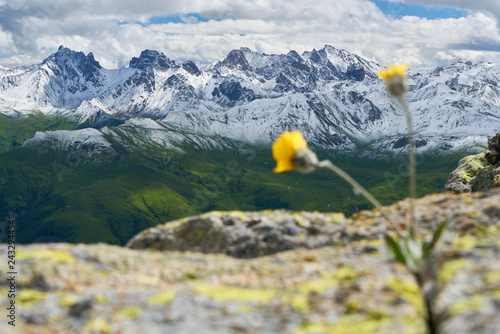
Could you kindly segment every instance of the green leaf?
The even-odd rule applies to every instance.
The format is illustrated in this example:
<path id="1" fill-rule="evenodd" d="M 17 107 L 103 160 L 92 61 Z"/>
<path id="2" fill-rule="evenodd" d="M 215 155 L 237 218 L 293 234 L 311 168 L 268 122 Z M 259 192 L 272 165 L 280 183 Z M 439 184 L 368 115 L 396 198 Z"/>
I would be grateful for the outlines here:
<path id="1" fill-rule="evenodd" d="M 406 266 L 407 262 L 405 257 L 399 245 L 392 237 L 387 234 L 384 235 L 385 239 L 388 246 L 389 250 L 391 250 L 394 255 L 396 259 L 396 260 L 400 262 Z"/>
<path id="2" fill-rule="evenodd" d="M 444 231 L 448 224 L 448 222 L 446 221 L 440 224 L 433 233 L 433 236 L 431 242 L 427 243 L 423 243 L 422 247 L 423 257 L 427 258 L 433 250 L 436 245 L 441 237 Z"/>
<path id="3" fill-rule="evenodd" d="M 414 230 L 413 225 L 410 225 L 409 229 L 408 227 L 408 231 L 409 237 L 413 240 L 415 240 L 415 234 Z"/>

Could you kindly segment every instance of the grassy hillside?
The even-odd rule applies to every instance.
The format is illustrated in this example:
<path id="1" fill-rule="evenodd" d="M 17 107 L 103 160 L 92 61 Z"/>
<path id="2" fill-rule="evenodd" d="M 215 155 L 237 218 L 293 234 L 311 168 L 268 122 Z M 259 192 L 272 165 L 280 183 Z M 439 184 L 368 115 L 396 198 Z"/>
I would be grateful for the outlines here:
<path id="1" fill-rule="evenodd" d="M 77 128 L 77 125 L 69 121 L 65 118 L 56 116 L 47 116 L 40 113 L 34 113 L 25 117 L 19 118 L 12 118 L 2 114 L 0 114 L 0 152 L 5 152 L 13 148 L 21 145 L 26 140 L 32 137 L 38 131 L 65 130 L 72 130 Z"/>
<path id="2" fill-rule="evenodd" d="M 197 136 L 164 125 L 164 133 L 186 139 L 185 144 L 177 145 L 177 149 L 170 149 L 149 140 L 148 133 L 135 127 L 114 127 L 104 136 L 113 148 L 114 153 L 97 159 L 88 158 L 88 150 L 81 156 L 76 146 L 64 149 L 56 141 L 54 147 L 32 145 L 17 147 L 36 132 L 60 129 L 76 129 L 75 125 L 63 119 L 36 114 L 26 118 L 12 119 L 0 115 L 0 233 L 5 232 L 7 217 L 15 217 L 18 225 L 17 241 L 23 243 L 55 241 L 122 244 L 141 230 L 173 219 L 215 210 L 258 210 L 283 208 L 293 210 L 341 211 L 347 215 L 372 207 L 362 197 L 356 196 L 346 182 L 327 171 L 320 170 L 307 175 L 294 172 L 275 174 L 271 171 L 275 165 L 269 147 L 257 147 L 213 137 L 211 143 L 223 143 L 224 149 L 196 149 Z M 407 197 L 407 156 L 388 156 L 378 160 L 321 152 L 317 152 L 320 159 L 330 159 L 346 171 L 371 192 L 385 205 Z M 456 166 L 461 155 L 434 156 L 425 155 L 418 158 L 418 196 L 442 191 L 447 176 Z"/>
<path id="3" fill-rule="evenodd" d="M 371 206 L 362 198 L 356 196 L 344 181 L 326 171 L 319 171 L 306 175 L 293 172 L 278 174 L 271 172 L 274 165 L 270 149 L 249 146 L 232 149 L 216 150 L 198 150 L 185 146 L 183 154 L 170 151 L 157 152 L 153 155 L 146 150 L 127 151 L 123 149 L 120 157 L 103 163 L 74 166 L 55 160 L 51 154 L 40 154 L 34 149 L 22 147 L 0 154 L 0 216 L 5 220 L 9 212 L 17 215 L 18 230 L 17 239 L 21 244 L 38 241 L 99 242 L 123 244 L 131 237 L 145 228 L 184 216 L 215 210 L 256 210 L 281 208 L 297 210 L 341 211 L 348 215 Z M 371 160 L 331 156 L 332 160 L 347 171 L 378 198 L 385 205 L 406 197 L 407 189 L 406 161 L 404 157 L 390 157 L 386 160 Z M 429 193 L 440 192 L 448 174 L 456 166 L 459 156 L 422 156 L 419 162 L 419 196 Z M 320 158 L 327 158 L 323 153 L 319 153 Z"/>

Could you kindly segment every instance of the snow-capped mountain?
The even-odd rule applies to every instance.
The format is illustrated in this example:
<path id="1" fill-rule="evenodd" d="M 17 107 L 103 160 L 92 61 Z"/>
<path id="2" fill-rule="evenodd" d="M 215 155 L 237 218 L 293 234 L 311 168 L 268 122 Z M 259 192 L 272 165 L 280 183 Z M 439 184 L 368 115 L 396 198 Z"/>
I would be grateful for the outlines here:
<path id="1" fill-rule="evenodd" d="M 407 144 L 405 119 L 399 105 L 388 96 L 383 83 L 377 79 L 378 64 L 342 50 L 327 46 L 322 49 L 300 54 L 294 51 L 282 55 L 270 55 L 254 52 L 247 48 L 231 51 L 226 58 L 202 69 L 191 61 L 178 64 L 159 51 L 144 50 L 139 57 L 134 57 L 126 68 L 111 70 L 103 68 L 91 53 L 87 55 L 63 47 L 38 65 L 9 69 L 0 69 L 0 112 L 9 115 L 21 115 L 37 111 L 49 114 L 61 114 L 87 125 L 106 125 L 117 119 L 151 118 L 155 120 L 155 126 L 185 129 L 198 136 L 222 137 L 253 143 L 269 143 L 284 130 L 301 130 L 310 144 L 327 149 L 349 149 L 365 148 L 383 150 L 404 150 Z M 410 71 L 408 100 L 413 113 L 419 150 L 462 148 L 468 148 L 484 141 L 486 137 L 500 130 L 500 66 L 489 63 L 460 62 L 420 73 Z M 168 136 L 168 131 L 152 131 L 149 122 L 127 122 L 151 134 Z"/>

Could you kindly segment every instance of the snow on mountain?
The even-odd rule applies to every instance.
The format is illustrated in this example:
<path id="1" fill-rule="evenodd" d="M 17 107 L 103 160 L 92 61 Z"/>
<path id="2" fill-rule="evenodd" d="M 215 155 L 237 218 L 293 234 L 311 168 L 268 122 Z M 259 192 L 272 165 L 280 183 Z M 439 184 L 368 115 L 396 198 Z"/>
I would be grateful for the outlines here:
<path id="1" fill-rule="evenodd" d="M 0 68 L 0 112 L 7 114 L 26 114 L 37 110 L 46 113 L 58 113 L 87 125 L 108 125 L 117 119 L 129 120 L 119 128 L 135 127 L 154 144 L 165 145 L 174 141 L 184 141 L 188 137 L 168 135 L 164 128 L 184 129 L 178 133 L 190 133 L 194 143 L 202 147 L 217 147 L 218 142 L 200 142 L 200 137 L 214 138 L 221 137 L 253 143 L 269 144 L 284 130 L 300 129 L 311 144 L 325 149 L 352 150 L 359 148 L 378 150 L 402 151 L 407 149 L 406 124 L 401 107 L 386 94 L 384 84 L 377 79 L 379 65 L 343 50 L 326 45 L 323 49 L 305 52 L 301 55 L 294 51 L 281 55 L 270 55 L 258 53 L 246 48 L 231 51 L 224 59 L 202 69 L 190 61 L 178 64 L 159 51 L 147 50 L 131 60 L 127 68 L 108 70 L 101 67 L 91 53 L 87 55 L 63 47 L 38 65 L 10 69 Z M 500 130 L 500 66 L 490 63 L 458 62 L 424 72 L 410 72 L 408 100 L 413 114 L 419 150 L 465 148 L 480 144 L 488 136 Z M 144 118 L 155 119 L 153 126 L 146 124 Z"/>

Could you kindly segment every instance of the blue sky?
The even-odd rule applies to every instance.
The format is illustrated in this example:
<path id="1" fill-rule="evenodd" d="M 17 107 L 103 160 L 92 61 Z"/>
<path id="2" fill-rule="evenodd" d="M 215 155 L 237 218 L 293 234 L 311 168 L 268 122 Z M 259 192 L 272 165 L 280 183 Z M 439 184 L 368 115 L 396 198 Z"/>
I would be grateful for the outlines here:
<path id="1" fill-rule="evenodd" d="M 190 59 L 202 66 L 221 59 L 234 49 L 246 47 L 258 52 L 273 53 L 286 53 L 293 49 L 299 53 L 321 48 L 326 44 L 345 49 L 384 65 L 403 61 L 413 67 L 429 68 L 462 59 L 500 62 L 500 33 L 499 28 L 500 0 L 470 1 L 466 0 L 317 0 L 310 2 L 299 0 L 261 0 L 254 2 L 243 0 L 220 0 L 216 1 L 196 0 L 151 0 L 145 3 L 134 0 L 52 0 L 38 1 L 0 0 L 0 65 L 7 66 L 30 64 L 41 61 L 62 45 L 85 53 L 93 52 L 95 57 L 104 67 L 113 68 L 124 66 L 144 49 L 155 49 L 178 61 Z"/>
<path id="2" fill-rule="evenodd" d="M 397 18 L 400 18 L 404 16 L 415 16 L 428 19 L 453 18 L 467 17 L 467 11 L 455 8 L 431 6 L 418 4 L 410 4 L 398 2 L 397 3 L 383 0 L 369 0 L 373 3 L 387 16 L 393 16 Z"/>
<path id="3" fill-rule="evenodd" d="M 131 24 L 135 23 L 144 26 L 149 26 L 159 24 L 175 23 L 176 24 L 187 24 L 195 22 L 206 22 L 211 20 L 202 16 L 198 13 L 188 13 L 186 14 L 175 14 L 164 16 L 153 16 L 149 18 L 145 21 L 133 21 L 135 22 L 121 21 L 118 23 L 121 25 Z"/>

